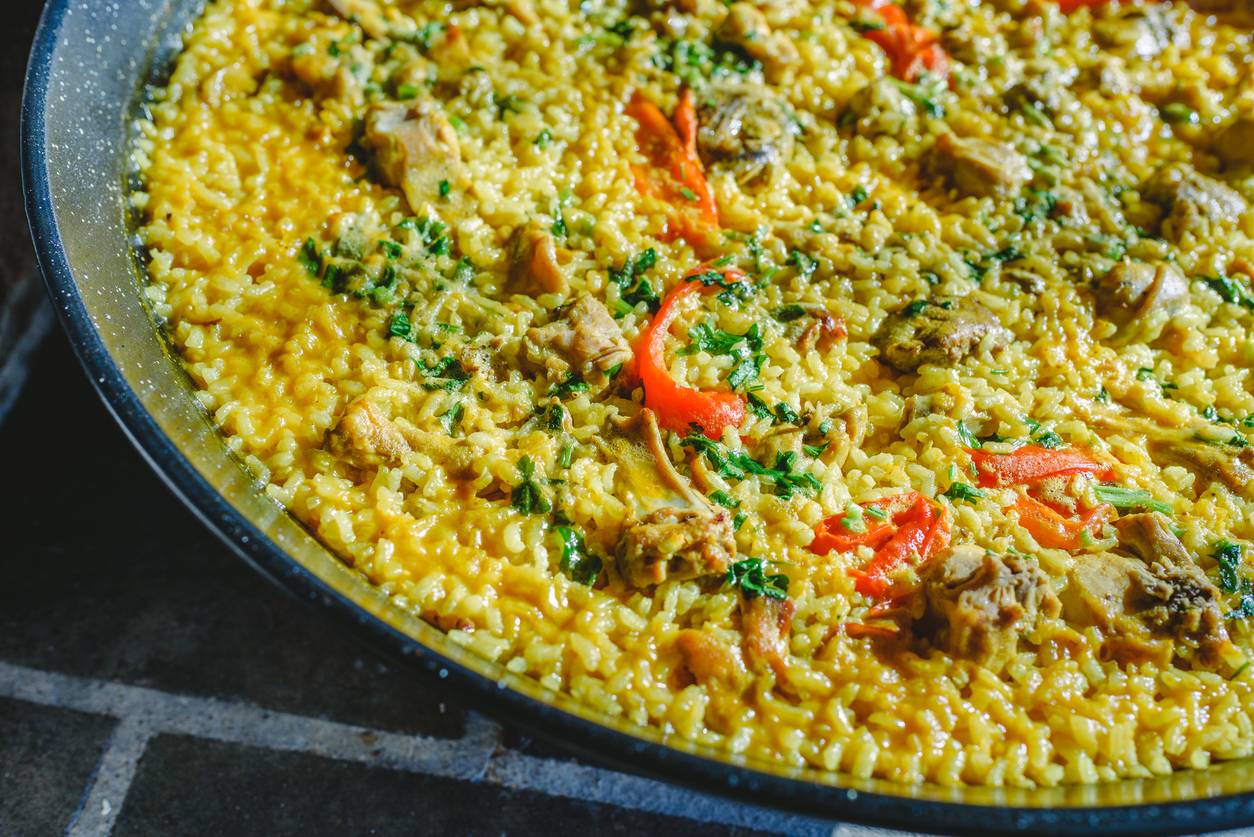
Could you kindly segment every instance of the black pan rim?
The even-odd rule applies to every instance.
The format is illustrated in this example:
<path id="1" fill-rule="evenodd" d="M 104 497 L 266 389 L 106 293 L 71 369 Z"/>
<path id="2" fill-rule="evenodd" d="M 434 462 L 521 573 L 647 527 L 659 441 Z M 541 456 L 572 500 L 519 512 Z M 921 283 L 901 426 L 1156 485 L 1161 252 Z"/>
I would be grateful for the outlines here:
<path id="1" fill-rule="evenodd" d="M 40 267 L 59 319 L 94 388 L 135 448 L 184 505 L 230 548 L 257 571 L 408 672 L 435 679 L 474 708 L 560 743 L 601 764 L 740 801 L 805 815 L 886 828 L 977 835 L 1060 833 L 1162 835 L 1230 829 L 1254 823 L 1254 791 L 1207 798 L 1146 804 L 1087 807 L 1021 807 L 966 804 L 855 790 L 770 774 L 641 739 L 539 701 L 464 666 L 367 613 L 291 557 L 218 493 L 157 425 L 111 355 L 91 319 L 66 255 L 51 191 L 46 130 L 48 87 L 54 72 L 55 53 L 71 0 L 49 0 L 42 15 L 29 58 L 22 104 L 21 163 L 26 211 Z"/>

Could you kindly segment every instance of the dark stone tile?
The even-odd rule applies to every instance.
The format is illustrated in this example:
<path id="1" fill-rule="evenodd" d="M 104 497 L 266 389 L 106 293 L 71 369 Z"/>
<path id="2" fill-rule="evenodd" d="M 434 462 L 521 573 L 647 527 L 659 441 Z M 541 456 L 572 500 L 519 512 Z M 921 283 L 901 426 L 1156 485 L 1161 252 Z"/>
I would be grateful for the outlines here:
<path id="1" fill-rule="evenodd" d="M 79 804 L 116 722 L 111 718 L 0 698 L 0 837 L 37 837 L 63 834 Z"/>
<path id="2" fill-rule="evenodd" d="M 150 742 L 114 830 L 113 837 L 191 837 L 226 834 L 241 837 L 278 834 L 325 835 L 355 834 L 544 837 L 568 834 L 629 835 L 636 837 L 683 834 L 687 837 L 729 837 L 762 833 L 522 791 L 512 791 L 496 786 L 379 769 L 302 754 L 283 753 L 174 736 L 160 736 Z"/>
<path id="3" fill-rule="evenodd" d="M 106 412 L 60 334 L 49 339 L 37 357 L 28 386 L 3 426 L 6 473 L 23 475 L 22 488 L 0 505 L 0 531 L 6 533 L 0 555 L 0 659 L 23 665 L 180 692 L 250 701 L 269 708 L 392 730 L 456 738 L 464 731 L 464 711 L 410 676 L 384 668 L 364 647 L 340 634 L 250 569 L 204 528 L 158 480 Z"/>

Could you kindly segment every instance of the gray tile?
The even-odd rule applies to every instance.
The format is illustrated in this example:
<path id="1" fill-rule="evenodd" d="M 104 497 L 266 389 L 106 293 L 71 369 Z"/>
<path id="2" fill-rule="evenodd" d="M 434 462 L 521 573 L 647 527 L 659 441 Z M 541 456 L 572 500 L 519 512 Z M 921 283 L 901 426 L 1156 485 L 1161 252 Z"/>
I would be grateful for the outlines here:
<path id="1" fill-rule="evenodd" d="M 5 548 L 0 551 L 0 660 L 31 667 L 185 693 L 254 702 L 264 707 L 382 729 L 456 738 L 464 731 L 465 714 L 438 691 L 381 665 L 369 652 L 272 587 L 225 548 L 170 494 L 122 435 L 90 387 L 59 333 L 39 351 L 29 385 L 5 422 L 6 470 L 24 475 L 22 489 L 0 506 L 0 531 L 5 531 Z"/>
<path id="2" fill-rule="evenodd" d="M 77 809 L 92 774 L 115 725 L 114 719 L 74 711 L 0 698 L 0 837 L 37 837 L 63 834 Z"/>
<path id="3" fill-rule="evenodd" d="M 682 834 L 686 837 L 743 837 L 764 832 L 703 823 L 526 791 L 513 791 L 494 785 L 383 770 L 301 754 L 281 753 L 175 736 L 159 736 L 150 743 L 113 832 L 115 837 L 193 837 L 228 834 L 238 837 L 275 834 L 326 835 L 355 834 L 403 835 L 418 834 L 531 837 L 581 833 L 641 837 Z"/>

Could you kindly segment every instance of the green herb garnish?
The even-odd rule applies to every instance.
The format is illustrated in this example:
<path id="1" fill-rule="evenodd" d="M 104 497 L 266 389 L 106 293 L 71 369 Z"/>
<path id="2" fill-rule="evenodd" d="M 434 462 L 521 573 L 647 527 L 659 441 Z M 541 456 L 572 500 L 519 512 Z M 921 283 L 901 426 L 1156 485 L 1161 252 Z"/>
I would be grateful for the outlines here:
<path id="1" fill-rule="evenodd" d="M 775 562 L 765 562 L 761 559 L 751 558 L 734 563 L 728 570 L 726 582 L 734 587 L 739 587 L 745 598 L 750 599 L 762 596 L 779 599 L 787 599 L 788 576 L 783 574 L 766 575 L 766 564 Z"/>
<path id="2" fill-rule="evenodd" d="M 523 456 L 518 463 L 518 469 L 522 478 L 520 484 L 512 488 L 510 506 L 516 510 L 528 514 L 547 514 L 551 509 L 551 503 L 544 497 L 539 483 L 535 477 L 535 465 L 529 457 Z"/>

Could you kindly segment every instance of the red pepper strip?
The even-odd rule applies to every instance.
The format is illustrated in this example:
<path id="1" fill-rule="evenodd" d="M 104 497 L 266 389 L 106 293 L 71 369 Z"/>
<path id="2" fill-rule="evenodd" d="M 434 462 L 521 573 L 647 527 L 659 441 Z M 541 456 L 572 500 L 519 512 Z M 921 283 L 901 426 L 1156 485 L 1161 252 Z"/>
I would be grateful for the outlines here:
<path id="1" fill-rule="evenodd" d="M 856 0 L 862 5 L 878 13 L 885 22 L 884 28 L 867 30 L 862 36 L 881 46 L 892 62 L 892 75 L 904 81 L 913 84 L 925 70 L 943 78 L 948 78 L 950 66 L 949 57 L 940 44 L 936 33 L 910 23 L 903 10 L 889 0 Z"/>
<path id="2" fill-rule="evenodd" d="M 718 212 L 712 192 L 705 178 L 696 147 L 698 125 L 693 91 L 685 88 L 680 94 L 672 125 L 658 107 L 637 92 L 625 109 L 625 113 L 639 122 L 636 139 L 641 151 L 651 161 L 648 167 L 633 166 L 636 189 L 642 194 L 662 200 L 671 206 L 671 219 L 678 235 L 694 245 L 704 239 L 705 234 L 719 226 Z"/>
<path id="3" fill-rule="evenodd" d="M 655 317 L 644 333 L 636 348 L 634 375 L 638 375 L 644 389 L 644 405 L 655 412 L 660 426 L 681 432 L 688 430 L 691 423 L 700 424 L 708 438 L 719 439 L 727 426 L 739 427 L 747 411 L 745 401 L 734 392 L 707 392 L 677 384 L 670 376 L 664 357 L 665 338 L 684 300 L 694 294 L 705 294 L 723 289 L 717 284 L 706 286 L 694 278 L 713 272 L 721 273 L 726 282 L 747 281 L 746 274 L 734 268 L 715 269 L 705 264 L 688 271 L 683 281 L 668 293 Z"/>
<path id="4" fill-rule="evenodd" d="M 942 78 L 947 78 L 949 73 L 949 59 L 934 32 L 908 23 L 887 26 L 883 29 L 867 31 L 863 36 L 882 46 L 892 63 L 892 74 L 903 81 L 914 83 L 923 72 L 930 72 Z"/>
<path id="5" fill-rule="evenodd" d="M 1086 451 L 1074 448 L 1054 450 L 1035 445 L 1026 445 L 1006 454 L 998 454 L 982 450 L 966 449 L 978 471 L 980 487 L 1003 487 L 1034 482 L 1051 476 L 1084 473 L 1090 473 L 1105 479 L 1113 477 L 1113 470 L 1109 464 L 1097 461 Z"/>
<path id="6" fill-rule="evenodd" d="M 1027 495 L 1019 495 L 1013 508 L 1018 511 L 1020 525 L 1042 546 L 1070 550 L 1078 549 L 1084 546 L 1084 532 L 1098 538 L 1104 525 L 1113 521 L 1119 516 L 1114 506 L 1103 502 L 1076 521 L 1065 518 L 1046 505 Z"/>
<path id="7" fill-rule="evenodd" d="M 834 515 L 821 522 L 809 547 L 816 555 L 834 551 L 847 552 L 862 544 L 876 549 L 876 554 L 861 570 L 852 572 L 858 578 L 855 586 L 859 593 L 870 596 L 881 596 L 890 588 L 886 576 L 917 554 L 923 562 L 949 543 L 949 520 L 945 509 L 916 491 L 864 503 L 862 509 L 875 508 L 885 513 L 886 519 L 873 526 L 868 523 L 866 532 L 855 533 L 845 529 L 841 523 L 843 515 Z"/>
<path id="8" fill-rule="evenodd" d="M 936 503 L 923 498 L 923 502 L 916 505 L 913 517 L 898 528 L 896 533 L 861 570 L 854 573 L 856 577 L 855 590 L 867 597 L 883 597 L 890 588 L 888 576 L 903 564 L 912 563 L 912 557 L 918 555 L 918 563 L 924 563 L 949 544 L 949 520 L 947 512 Z"/>
<path id="9" fill-rule="evenodd" d="M 832 551 L 847 552 L 861 545 L 867 545 L 876 550 L 889 540 L 898 525 L 905 522 L 905 515 L 911 513 L 920 501 L 927 501 L 918 491 L 878 499 L 862 504 L 861 509 L 875 509 L 885 514 L 884 520 L 877 520 L 867 515 L 863 515 L 864 532 L 854 532 L 846 528 L 841 522 L 846 515 L 834 515 L 820 522 L 816 528 L 815 537 L 808 548 L 816 554 L 826 554 Z"/>

